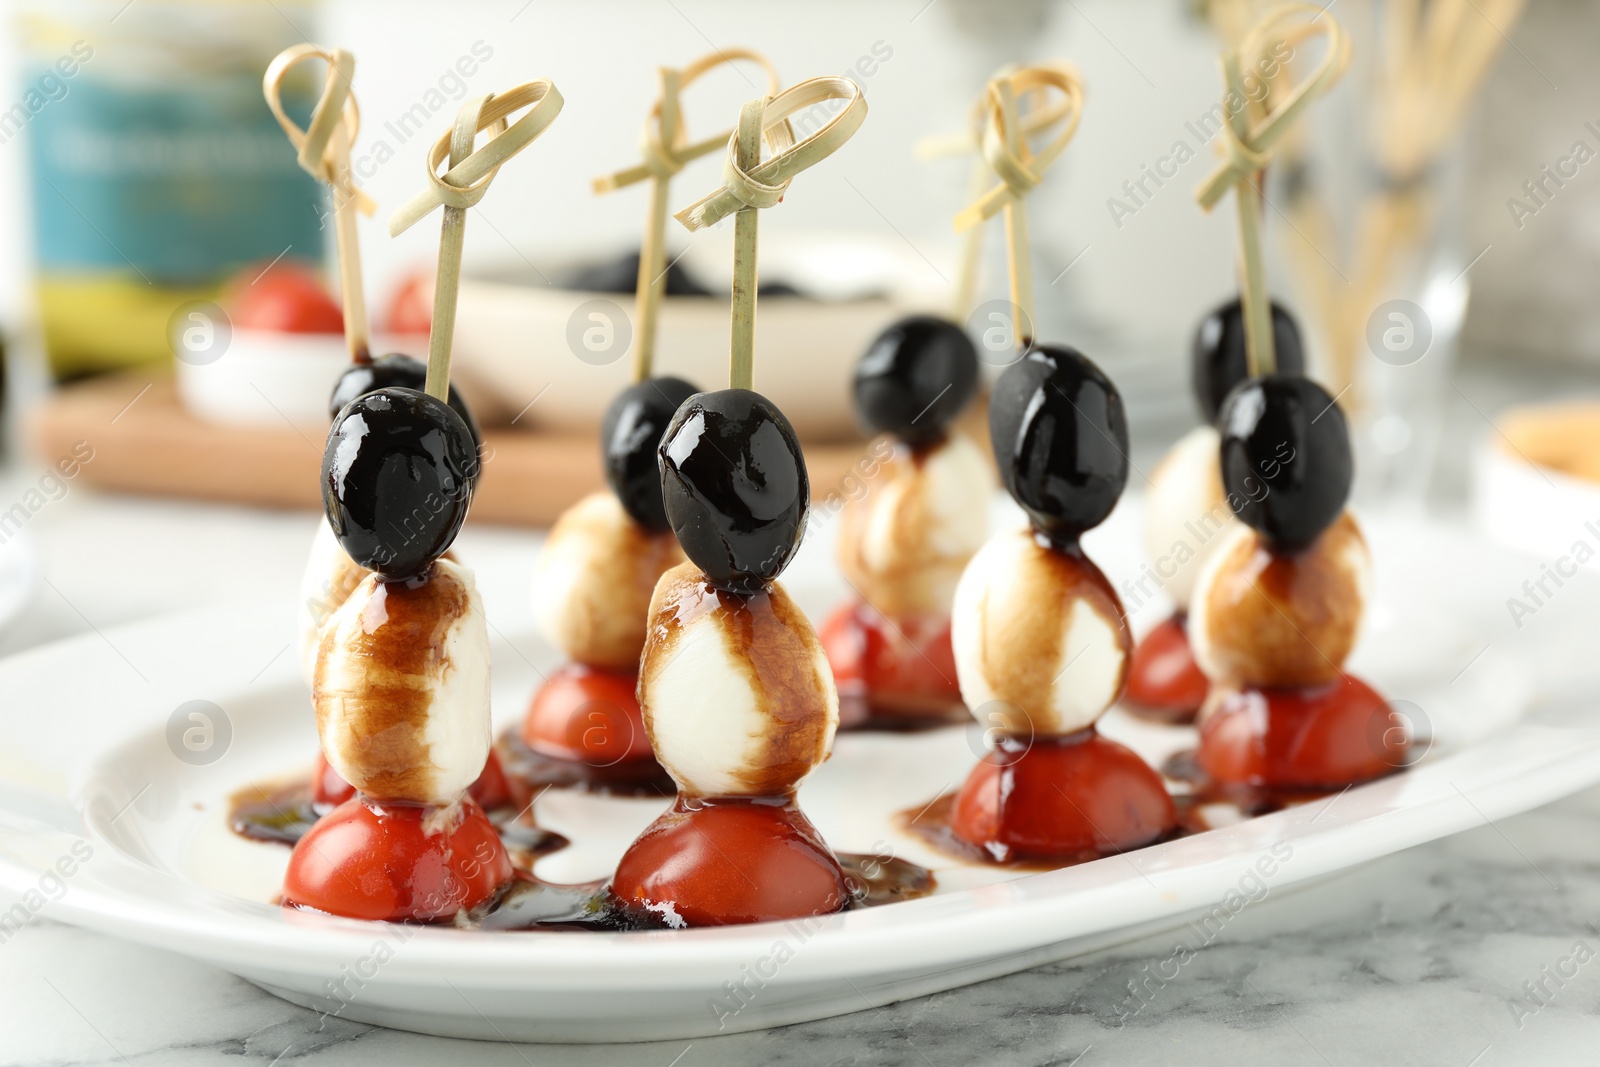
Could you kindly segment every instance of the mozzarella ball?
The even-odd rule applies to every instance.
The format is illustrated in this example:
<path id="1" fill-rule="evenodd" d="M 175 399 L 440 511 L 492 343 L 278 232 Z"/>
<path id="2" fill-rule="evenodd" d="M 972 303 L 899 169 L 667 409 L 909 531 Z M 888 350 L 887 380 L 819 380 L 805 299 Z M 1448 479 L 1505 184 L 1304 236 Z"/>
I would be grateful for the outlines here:
<path id="1" fill-rule="evenodd" d="M 685 558 L 672 532 L 651 534 L 628 515 L 612 491 L 602 491 L 584 498 L 563 513 L 552 528 L 535 565 L 532 592 L 535 617 L 543 634 L 577 663 L 615 671 L 637 671 L 652 593 L 660 576 Z"/>
<path id="2" fill-rule="evenodd" d="M 894 447 L 875 475 L 867 481 L 865 494 L 847 504 L 843 514 L 836 554 L 842 570 L 863 598 L 881 614 L 894 618 L 947 615 L 963 568 L 986 538 L 988 506 L 996 485 L 992 464 L 967 435 L 951 432 L 943 442 L 917 453 L 904 445 Z"/>
<path id="3" fill-rule="evenodd" d="M 341 606 L 354 588 L 371 572 L 353 561 L 339 543 L 325 516 L 319 524 L 301 581 L 298 626 L 299 651 L 303 674 L 309 684 L 313 679 L 321 629 L 334 612 Z"/>
<path id="4" fill-rule="evenodd" d="M 1347 511 L 1304 552 L 1280 555 L 1269 550 L 1255 531 L 1242 525 L 1230 531 L 1200 574 L 1193 596 L 1189 633 L 1196 661 L 1213 683 L 1258 687 L 1321 685 L 1337 678 L 1356 640 L 1371 588 L 1371 558 L 1356 520 Z"/>
<path id="5" fill-rule="evenodd" d="M 828 661 L 809 621 L 778 582 L 771 582 L 765 591 L 745 596 L 715 590 L 693 563 L 683 563 L 662 577 L 651 604 L 649 632 L 642 660 L 638 696 L 655 754 L 686 794 L 705 796 L 779 796 L 787 793 L 828 756 L 838 721 L 838 699 Z"/>
<path id="6" fill-rule="evenodd" d="M 1216 430 L 1209 425 L 1196 428 L 1178 441 L 1155 468 L 1145 500 L 1145 543 L 1152 569 L 1179 611 L 1187 611 L 1196 579 L 1206 560 L 1213 554 L 1225 531 L 1240 525 L 1228 503 L 1221 480 L 1219 458 L 1220 439 Z"/>
<path id="7" fill-rule="evenodd" d="M 489 690 L 490 653 L 484 609 L 470 570 L 440 559 L 420 584 L 384 581 L 369 573 L 323 627 L 313 687 L 313 701 L 325 756 L 332 767 L 354 787 L 373 799 L 443 804 L 455 801 L 482 773 L 491 745 Z"/>
<path id="8" fill-rule="evenodd" d="M 1132 642 L 1119 599 L 1100 570 L 1084 556 L 1068 556 L 1040 543 L 1029 529 L 997 533 L 967 566 L 956 592 L 952 615 L 952 643 L 963 700 L 983 722 L 1019 736 L 1068 734 L 1088 727 L 1118 698 L 1123 688 Z"/>

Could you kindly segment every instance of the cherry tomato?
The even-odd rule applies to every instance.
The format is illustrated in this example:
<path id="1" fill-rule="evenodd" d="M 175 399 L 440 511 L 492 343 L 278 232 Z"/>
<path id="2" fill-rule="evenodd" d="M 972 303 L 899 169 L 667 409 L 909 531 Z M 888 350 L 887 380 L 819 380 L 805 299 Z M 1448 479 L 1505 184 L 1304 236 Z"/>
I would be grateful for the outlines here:
<path id="1" fill-rule="evenodd" d="M 311 775 L 312 799 L 318 810 L 325 812 L 339 806 L 355 795 L 355 790 L 327 761 L 323 753 L 319 748 Z"/>
<path id="2" fill-rule="evenodd" d="M 612 889 L 626 906 L 693 927 L 795 919 L 840 911 L 848 901 L 848 888 L 839 863 L 807 819 L 793 804 L 736 798 L 680 799 L 628 848 L 617 869 Z"/>
<path id="3" fill-rule="evenodd" d="M 317 822 L 295 846 L 284 880 L 284 905 L 309 908 L 350 918 L 391 921 L 441 921 L 488 901 L 513 875 L 512 865 L 494 828 L 475 801 L 464 797 L 455 827 L 430 833 L 425 823 L 438 809 L 421 805 L 378 803 L 354 796 Z"/>
<path id="4" fill-rule="evenodd" d="M 387 319 L 388 331 L 395 334 L 427 335 L 431 328 L 434 293 L 434 280 L 431 272 L 419 270 L 411 273 L 396 292 L 390 305 Z"/>
<path id="5" fill-rule="evenodd" d="M 1030 742 L 1005 737 L 971 772 L 958 795 L 950 824 L 957 836 L 999 860 L 1081 860 L 1141 847 L 1169 833 L 1177 824 L 1177 811 L 1159 774 L 1130 749 L 1101 737 L 1091 729 L 1062 737 L 1040 736 Z"/>
<path id="6" fill-rule="evenodd" d="M 286 261 L 281 261 L 261 272 L 259 268 L 248 269 L 240 274 L 230 290 L 227 311 L 234 327 L 276 332 L 301 333 L 341 333 L 343 329 L 342 309 L 329 295 L 316 273 L 306 267 Z"/>
<path id="7" fill-rule="evenodd" d="M 468 794 L 479 807 L 487 811 L 513 803 L 512 792 L 496 751 L 491 748 L 483 770 L 477 780 L 469 787 Z"/>
<path id="8" fill-rule="evenodd" d="M 841 605 L 824 623 L 818 635 L 834 674 L 841 701 L 841 725 L 847 726 L 866 716 L 869 710 L 891 713 L 936 713 L 961 704 L 948 618 L 899 620 L 892 624 L 867 604 Z"/>
<path id="9" fill-rule="evenodd" d="M 355 795 L 355 789 L 328 764 L 323 753 L 319 750 L 312 771 L 312 801 L 319 811 L 327 811 L 345 802 Z M 486 811 L 512 803 L 511 790 L 496 753 L 491 750 L 482 773 L 469 789 L 469 795 Z"/>
<path id="10" fill-rule="evenodd" d="M 1385 774 L 1406 764 L 1411 742 L 1403 723 L 1380 695 L 1356 678 L 1343 673 L 1334 683 L 1301 689 L 1229 690 L 1215 693 L 1200 720 L 1199 765 L 1214 780 L 1227 783 L 1294 788 L 1338 788 Z"/>
<path id="11" fill-rule="evenodd" d="M 1131 711 L 1143 718 L 1179 723 L 1191 721 L 1204 702 L 1209 690 L 1209 681 L 1195 661 L 1189 644 L 1184 616 L 1175 615 L 1151 630 L 1135 647 L 1130 664 L 1125 698 Z"/>
<path id="12" fill-rule="evenodd" d="M 638 677 L 633 673 L 618 673 L 570 663 L 552 673 L 534 696 L 523 723 L 523 741 L 539 754 L 605 767 L 629 760 L 652 758 L 652 752 L 635 693 Z"/>

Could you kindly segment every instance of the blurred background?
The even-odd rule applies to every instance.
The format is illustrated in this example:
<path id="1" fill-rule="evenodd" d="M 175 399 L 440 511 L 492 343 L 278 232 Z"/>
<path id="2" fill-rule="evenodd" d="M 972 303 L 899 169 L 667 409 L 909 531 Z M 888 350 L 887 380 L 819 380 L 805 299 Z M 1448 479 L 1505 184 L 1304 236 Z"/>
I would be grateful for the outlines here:
<path id="1" fill-rule="evenodd" d="M 282 47 L 307 39 L 352 50 L 362 126 L 352 153 L 357 180 L 379 209 L 359 224 L 367 297 L 381 349 L 425 350 L 437 221 L 388 238 L 386 216 L 425 185 L 424 154 L 465 98 L 548 76 L 567 98 L 557 124 L 503 171 L 469 220 L 455 367 L 494 445 L 475 519 L 541 526 L 599 480 L 594 424 L 627 375 L 633 276 L 648 185 L 595 196 L 593 178 L 639 163 L 641 127 L 658 90 L 657 71 L 733 45 L 763 51 L 786 84 L 826 72 L 856 79 L 871 105 L 866 127 L 829 162 L 798 177 L 781 207 L 763 213 L 757 385 L 782 403 L 806 438 L 816 486 L 829 486 L 860 452 L 846 386 L 853 363 L 875 331 L 911 308 L 949 312 L 961 248 L 950 219 L 972 197 L 973 155 L 925 159 L 919 143 L 962 133 L 987 77 L 1007 62 L 1067 59 L 1079 67 L 1089 93 L 1080 132 L 1030 201 L 1040 339 L 1076 344 L 1106 368 L 1127 396 L 1139 468 L 1199 419 L 1188 389 L 1189 341 L 1202 314 L 1237 292 L 1233 199 L 1204 214 L 1192 194 L 1214 163 L 1220 138 L 1204 122 L 1222 96 L 1216 54 L 1267 6 L 1246 0 L 838 0 L 756 5 L 715 0 L 390 0 L 10 0 L 0 67 L 0 332 L 6 347 L 9 466 L 24 487 L 87 441 L 71 483 L 124 494 L 312 510 L 327 387 L 344 360 L 338 330 L 332 226 L 325 190 L 303 173 L 261 97 L 261 70 Z M 1279 151 L 1265 191 L 1271 289 L 1301 320 L 1317 372 L 1352 416 L 1362 503 L 1455 513 L 1526 549 L 1564 551 L 1569 525 L 1600 514 L 1600 411 L 1581 402 L 1600 380 L 1600 137 L 1600 71 L 1591 60 L 1600 7 L 1577 0 L 1344 0 L 1331 10 L 1354 37 L 1356 61 Z M 692 235 L 669 222 L 670 277 L 658 366 L 714 387 L 724 372 L 731 225 Z M 746 65 L 716 71 L 684 94 L 691 139 L 726 129 L 763 79 Z M 976 337 L 1007 292 L 1002 234 L 988 227 L 970 322 Z M 721 153 L 710 153 L 675 177 L 670 204 L 683 207 L 719 184 Z M 320 85 L 320 72 L 288 85 L 284 99 L 303 124 Z M 1286 66 L 1297 81 L 1322 54 L 1311 41 Z"/>

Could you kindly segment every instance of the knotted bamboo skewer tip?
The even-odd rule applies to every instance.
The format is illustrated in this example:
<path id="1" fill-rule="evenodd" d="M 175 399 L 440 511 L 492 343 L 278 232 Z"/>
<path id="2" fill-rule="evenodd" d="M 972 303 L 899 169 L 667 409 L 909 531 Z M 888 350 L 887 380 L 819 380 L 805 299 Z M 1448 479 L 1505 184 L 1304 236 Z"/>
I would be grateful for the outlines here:
<path id="1" fill-rule="evenodd" d="M 466 100 L 458 111 L 452 129 L 432 144 L 425 161 L 429 185 L 392 215 L 388 224 L 391 236 L 400 234 L 440 207 L 443 213 L 426 383 L 426 393 L 444 402 L 448 399 L 450 358 L 458 297 L 466 211 L 482 199 L 501 166 L 548 129 L 562 109 L 564 100 L 550 80 L 542 79 L 521 84 L 501 94 L 489 94 Z M 477 134 L 491 130 L 491 139 L 481 147 L 474 149 Z M 528 110 L 513 123 L 506 120 L 523 107 Z M 449 169 L 442 174 L 438 171 L 448 158 Z"/>
<path id="2" fill-rule="evenodd" d="M 760 210 L 779 204 L 794 176 L 833 154 L 859 129 L 867 114 L 867 104 L 858 84 L 845 76 L 827 76 L 802 81 L 774 97 L 763 97 L 743 105 L 737 127 L 728 139 L 722 186 L 673 216 L 691 232 L 712 225 L 731 214 L 735 216 L 735 255 L 731 314 L 730 387 L 749 389 L 753 383 L 753 349 L 757 275 L 757 222 Z M 797 141 L 789 119 L 799 111 L 834 100 L 844 100 L 844 106 L 814 134 Z M 763 141 L 772 153 L 765 161 L 759 158 Z"/>
<path id="3" fill-rule="evenodd" d="M 263 77 L 263 92 L 267 103 L 295 150 L 300 167 L 329 187 L 333 207 L 344 329 L 349 352 L 354 363 L 370 362 L 370 342 L 355 214 L 373 215 L 376 205 L 356 186 L 351 165 L 351 150 L 359 131 L 360 117 L 352 86 L 355 64 L 354 56 L 344 48 L 326 49 L 308 42 L 285 49 L 269 65 Z M 282 103 L 282 86 L 291 68 L 313 58 L 325 60 L 327 68 L 321 93 L 306 129 L 302 130 L 288 115 Z"/>

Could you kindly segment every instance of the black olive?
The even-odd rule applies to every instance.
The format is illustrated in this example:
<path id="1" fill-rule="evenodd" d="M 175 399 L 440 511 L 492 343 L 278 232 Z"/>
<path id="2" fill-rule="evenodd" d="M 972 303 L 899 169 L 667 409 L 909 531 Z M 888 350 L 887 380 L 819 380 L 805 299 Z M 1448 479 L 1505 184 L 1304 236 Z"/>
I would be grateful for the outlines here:
<path id="1" fill-rule="evenodd" d="M 782 571 L 799 546 L 809 510 L 809 480 L 798 440 L 790 423 L 770 400 L 750 390 L 729 389 L 692 396 L 678 409 L 659 446 L 659 464 L 666 515 L 684 551 L 716 587 L 738 593 L 756 592 Z"/>
<path id="2" fill-rule="evenodd" d="M 972 397 L 977 385 L 978 363 L 975 348 L 963 329 L 950 321 L 930 316 L 913 316 L 898 321 L 879 334 L 858 363 L 853 382 L 853 395 L 857 419 L 872 433 L 890 433 L 915 448 L 933 445 L 943 440 L 948 425 Z"/>
<path id="3" fill-rule="evenodd" d="M 376 358 L 367 364 L 353 364 L 344 371 L 336 383 L 329 401 L 329 418 L 335 418 L 347 403 L 359 396 L 381 388 L 400 387 L 421 391 L 425 388 L 426 363 L 405 354 L 391 353 Z M 449 404 L 467 425 L 475 445 L 481 450 L 481 436 L 477 423 L 453 383 L 449 391 Z"/>
<path id="4" fill-rule="evenodd" d="M 990 431 L 1001 479 L 1007 490 L 1028 515 L 1033 527 L 1061 548 L 1072 548 L 1082 533 L 1102 522 L 1110 514 L 1125 486 L 1129 471 L 1127 422 L 1120 394 L 1108 377 L 1087 357 L 1067 346 L 1035 346 L 999 376 L 990 398 Z"/>
<path id="5" fill-rule="evenodd" d="M 1346 419 L 1334 399 L 1320 385 L 1300 375 L 1275 374 L 1239 384 L 1225 401 L 1220 418 L 1222 479 L 1230 504 L 1239 519 L 1259 532 L 1273 549 L 1294 553 L 1308 547 L 1341 514 L 1349 496 L 1354 471 Z"/>
<path id="6" fill-rule="evenodd" d="M 633 294 L 637 289 L 640 253 L 635 251 L 579 269 L 567 281 L 567 288 L 574 290 L 618 294 Z M 668 296 L 708 296 L 713 294 L 675 260 L 670 260 L 666 268 L 664 293 Z"/>
<path id="7" fill-rule="evenodd" d="M 657 450 L 667 426 L 682 403 L 700 390 L 689 383 L 676 377 L 656 377 L 630 386 L 615 398 L 604 415 L 601 432 L 602 460 L 607 481 L 625 510 L 636 523 L 652 532 L 665 532 L 669 527 L 662 497 L 662 483 L 657 460 Z"/>
<path id="8" fill-rule="evenodd" d="M 1196 400 L 1206 421 L 1215 426 L 1224 400 L 1233 388 L 1248 377 L 1246 339 L 1241 300 L 1236 298 L 1211 311 L 1199 324 L 1192 345 L 1192 384 Z M 1305 363 L 1301 334 L 1293 315 L 1274 300 L 1271 304 L 1276 372 L 1302 374 Z"/>
<path id="9" fill-rule="evenodd" d="M 330 429 L 322 463 L 323 500 L 329 523 L 340 544 L 355 562 L 390 578 L 415 578 L 450 547 L 468 512 L 479 455 L 466 425 L 453 409 L 421 391 L 391 386 L 359 396 L 344 407 Z"/>

